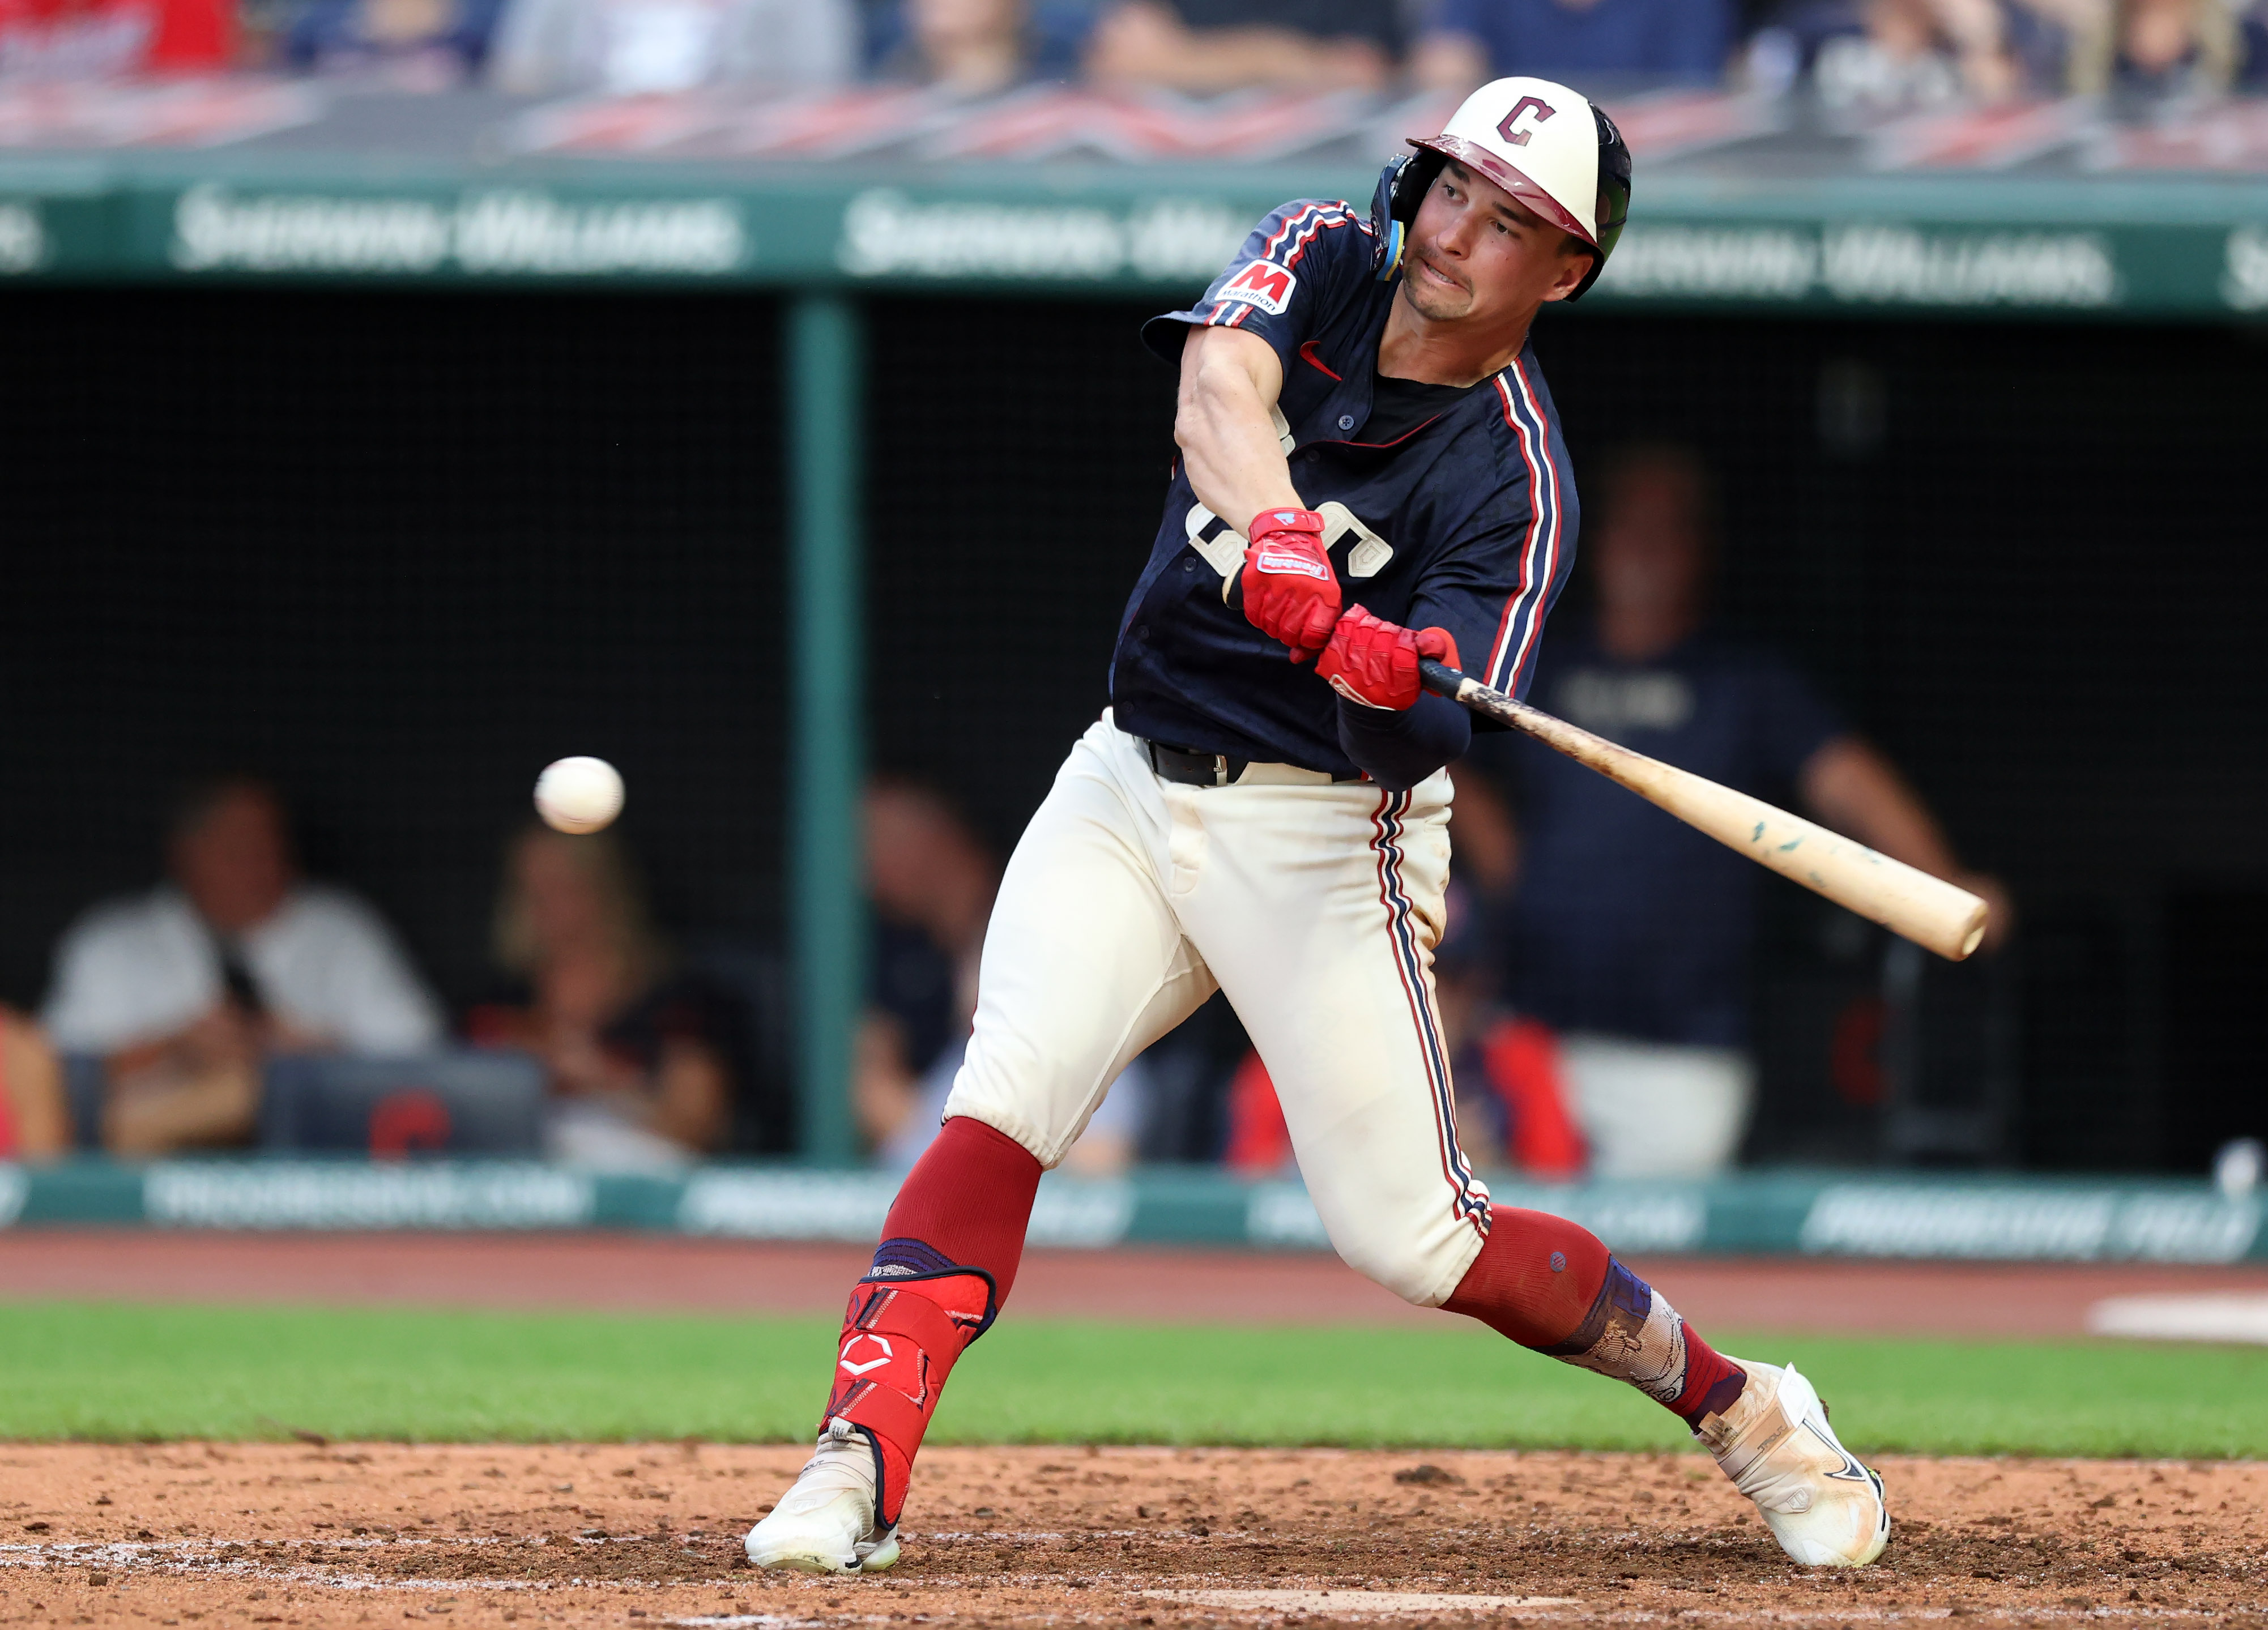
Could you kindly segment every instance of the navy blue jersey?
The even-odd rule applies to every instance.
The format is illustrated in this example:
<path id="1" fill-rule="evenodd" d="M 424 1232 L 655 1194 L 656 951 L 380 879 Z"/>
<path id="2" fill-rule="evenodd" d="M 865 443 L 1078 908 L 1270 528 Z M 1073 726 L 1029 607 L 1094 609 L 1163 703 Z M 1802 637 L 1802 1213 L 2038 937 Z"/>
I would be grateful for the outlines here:
<path id="1" fill-rule="evenodd" d="M 1144 337 L 1160 356 L 1177 363 L 1189 326 L 1233 326 L 1259 335 L 1278 352 L 1285 375 L 1277 415 L 1294 490 L 1329 525 L 1326 540 L 1344 600 L 1405 627 L 1442 626 L 1456 639 L 1464 670 L 1514 695 L 1526 691 L 1545 618 L 1572 564 L 1579 510 L 1555 409 L 1532 349 L 1436 417 L 1383 444 L 1366 441 L 1378 349 L 1396 285 L 1376 276 L 1382 253 L 1371 224 L 1346 202 L 1300 201 L 1269 215 L 1197 305 L 1150 319 Z M 1159 534 L 1123 618 L 1110 676 L 1116 723 L 1135 734 L 1191 749 L 1351 775 L 1356 771 L 1339 744 L 1334 692 L 1224 598 L 1242 565 L 1244 517 L 1218 518 L 1199 502 L 1177 463 Z"/>
<path id="2" fill-rule="evenodd" d="M 1476 751 L 1475 759 L 1512 773 L 1521 810 L 1522 869 L 1508 919 L 1508 993 L 1520 1006 L 1558 1028 L 1684 1044 L 1736 1046 L 1747 1039 L 1750 952 L 1760 870 L 1743 856 L 1534 739 L 1517 735 Z M 1836 714 L 1791 666 L 1771 656 L 1701 635 L 1646 663 L 1614 659 L 1590 635 L 1548 642 L 1538 682 L 1540 706 L 1613 741 L 1735 788 L 1784 803 L 1812 755 L 1844 731 Z"/>

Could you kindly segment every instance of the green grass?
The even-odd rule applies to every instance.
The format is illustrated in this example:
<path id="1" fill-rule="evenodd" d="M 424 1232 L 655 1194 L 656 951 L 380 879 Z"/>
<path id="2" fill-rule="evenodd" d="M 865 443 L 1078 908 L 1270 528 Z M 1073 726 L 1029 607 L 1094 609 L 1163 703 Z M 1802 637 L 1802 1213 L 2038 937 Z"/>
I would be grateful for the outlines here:
<path id="1" fill-rule="evenodd" d="M 402 1311 L 126 1306 L 39 1302 L 0 1305 L 0 1439 L 277 1438 L 294 1427 L 342 1438 L 440 1440 L 803 1439 L 815 1421 L 834 1327 L 831 1320 Z M 1003 1324 L 968 1356 L 939 1413 L 932 1442 L 1071 1442 L 1674 1449 L 1687 1443 L 1676 1421 L 1629 1389 L 1514 1348 L 1476 1326 L 1444 1318 L 1441 1329 L 1261 1328 L 1038 1320 Z M 2268 1350 L 2080 1342 L 1958 1342 L 1733 1335 L 1730 1350 L 1800 1365 L 1837 1406 L 1837 1428 L 1859 1450 L 2201 1457 L 2268 1455 Z"/>

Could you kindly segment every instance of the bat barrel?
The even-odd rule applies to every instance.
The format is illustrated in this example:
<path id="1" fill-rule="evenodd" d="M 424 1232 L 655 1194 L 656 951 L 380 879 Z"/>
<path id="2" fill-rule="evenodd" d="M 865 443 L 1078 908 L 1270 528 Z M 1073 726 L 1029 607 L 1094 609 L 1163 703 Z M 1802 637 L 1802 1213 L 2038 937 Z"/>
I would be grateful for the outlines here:
<path id="1" fill-rule="evenodd" d="M 1984 932 L 1987 907 L 1979 897 L 1758 799 L 1615 744 L 1515 700 L 1436 660 L 1420 658 L 1419 674 L 1425 687 L 1521 731 L 1610 779 L 1749 858 L 1951 960 L 1962 960 L 1975 950 Z"/>

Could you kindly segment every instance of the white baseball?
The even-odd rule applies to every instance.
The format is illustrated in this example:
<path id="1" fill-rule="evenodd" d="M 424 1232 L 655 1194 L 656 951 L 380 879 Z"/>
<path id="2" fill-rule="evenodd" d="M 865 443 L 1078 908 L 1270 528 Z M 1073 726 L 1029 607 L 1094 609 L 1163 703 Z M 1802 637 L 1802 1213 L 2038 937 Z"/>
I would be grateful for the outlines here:
<path id="1" fill-rule="evenodd" d="M 534 787 L 534 806 L 546 823 L 559 832 L 575 834 L 593 833 L 607 827 L 619 814 L 624 804 L 624 785 L 619 774 L 608 762 L 594 757 L 575 756 L 556 760 L 541 772 Z"/>

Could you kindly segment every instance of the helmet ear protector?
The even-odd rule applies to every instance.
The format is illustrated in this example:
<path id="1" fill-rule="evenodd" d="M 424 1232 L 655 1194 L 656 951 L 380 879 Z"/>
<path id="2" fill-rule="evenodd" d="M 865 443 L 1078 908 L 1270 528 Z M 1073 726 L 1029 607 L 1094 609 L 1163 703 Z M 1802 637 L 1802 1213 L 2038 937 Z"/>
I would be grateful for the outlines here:
<path id="1" fill-rule="evenodd" d="M 1449 158 L 1440 150 L 1413 138 L 1412 151 L 1392 159 L 1381 173 L 1372 206 L 1371 221 L 1378 243 L 1373 276 L 1380 282 L 1390 281 L 1398 270 L 1409 229 L 1425 197 Z M 1598 141 L 1598 184 L 1595 242 L 1585 246 L 1593 264 L 1568 299 L 1579 299 L 1596 283 L 1626 224 L 1631 192 L 1632 162 L 1627 144 L 1604 111 L 1591 104 Z"/>
<path id="2" fill-rule="evenodd" d="M 1604 111 L 1592 105 L 1599 140 L 1596 247 L 1590 271 L 1568 297 L 1578 300 L 1597 281 L 1627 222 L 1631 193 L 1632 159 L 1625 141 Z"/>
<path id="3" fill-rule="evenodd" d="M 1374 276 L 1380 282 L 1390 281 L 1398 270 L 1409 229 L 1425 196 L 1447 161 L 1445 154 L 1412 143 L 1414 151 L 1396 157 L 1381 172 L 1373 201 L 1371 221 L 1379 244 Z"/>

